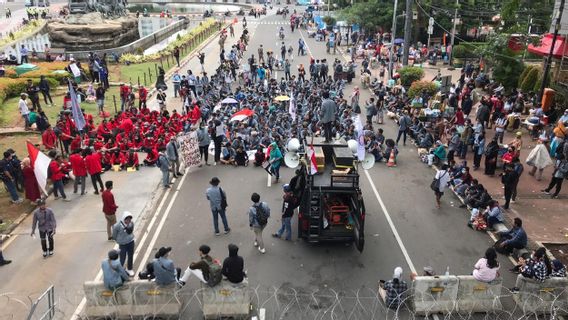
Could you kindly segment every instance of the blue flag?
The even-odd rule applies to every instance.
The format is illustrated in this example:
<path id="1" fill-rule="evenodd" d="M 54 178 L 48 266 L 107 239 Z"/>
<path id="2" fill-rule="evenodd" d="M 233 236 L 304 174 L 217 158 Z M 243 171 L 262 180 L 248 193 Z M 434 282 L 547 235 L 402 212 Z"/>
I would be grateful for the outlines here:
<path id="1" fill-rule="evenodd" d="M 86 122 L 80 107 L 78 100 L 77 95 L 71 83 L 71 81 L 69 81 L 68 86 L 69 86 L 69 90 L 71 102 L 71 108 L 73 119 L 75 123 L 75 125 L 79 131 L 83 130 L 86 124 Z"/>

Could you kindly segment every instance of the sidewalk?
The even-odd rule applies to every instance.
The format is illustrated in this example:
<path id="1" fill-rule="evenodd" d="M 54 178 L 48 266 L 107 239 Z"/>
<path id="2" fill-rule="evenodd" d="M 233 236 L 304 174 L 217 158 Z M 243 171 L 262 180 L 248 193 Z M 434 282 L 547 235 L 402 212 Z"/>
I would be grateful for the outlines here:
<path id="1" fill-rule="evenodd" d="M 115 243 L 107 241 L 105 220 L 102 211 L 102 202 L 99 196 L 94 196 L 91 182 L 87 181 L 87 196 L 72 195 L 72 186 L 66 186 L 66 193 L 72 201 L 68 203 L 57 200 L 48 199 L 48 207 L 52 208 L 55 214 L 58 226 L 55 238 L 55 255 L 47 259 L 42 259 L 39 238 L 30 239 L 32 217 L 28 216 L 12 233 L 12 237 L 3 244 L 5 259 L 14 260 L 12 264 L 2 267 L 0 274 L 0 293 L 4 298 L 0 304 L 1 314 L 10 314 L 15 319 L 25 319 L 31 303 L 51 285 L 55 285 L 57 293 L 57 308 L 59 316 L 70 316 L 83 297 L 83 281 L 92 280 L 100 269 L 100 262 Z M 113 192 L 118 205 L 117 218 L 125 211 L 130 211 L 135 216 L 137 232 L 141 231 L 146 221 L 152 217 L 155 201 L 160 198 L 162 189 L 157 187 L 162 173 L 156 168 L 142 167 L 139 171 L 131 173 L 123 172 L 108 172 L 103 175 L 103 180 L 113 180 L 115 188 Z M 213 67 L 218 58 L 219 46 L 215 37 L 202 48 L 207 56 L 206 61 Z M 184 73 L 190 67 L 195 71 L 200 70 L 199 62 L 193 55 L 182 69 Z M 167 80 L 171 108 L 175 107 L 171 82 Z M 211 68 L 205 69 L 209 72 L 215 71 Z M 238 27 L 235 34 L 240 34 Z M 226 42 L 230 46 L 232 40 Z M 150 103 L 157 103 L 151 99 Z"/>

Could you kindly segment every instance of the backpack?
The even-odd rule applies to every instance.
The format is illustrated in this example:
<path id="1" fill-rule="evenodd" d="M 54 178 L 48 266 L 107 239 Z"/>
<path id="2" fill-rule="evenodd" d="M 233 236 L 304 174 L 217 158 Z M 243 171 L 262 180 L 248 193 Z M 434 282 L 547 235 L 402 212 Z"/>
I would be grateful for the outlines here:
<path id="1" fill-rule="evenodd" d="M 268 221 L 268 217 L 262 204 L 261 202 L 258 206 L 255 206 L 256 210 L 256 219 L 258 223 L 260 226 L 264 226 L 266 225 Z"/>
<path id="2" fill-rule="evenodd" d="M 207 280 L 207 284 L 211 287 L 213 287 L 220 283 L 222 279 L 222 268 L 220 264 L 216 263 L 212 260 L 209 260 L 205 259 L 208 265 L 209 269 L 209 276 Z"/>

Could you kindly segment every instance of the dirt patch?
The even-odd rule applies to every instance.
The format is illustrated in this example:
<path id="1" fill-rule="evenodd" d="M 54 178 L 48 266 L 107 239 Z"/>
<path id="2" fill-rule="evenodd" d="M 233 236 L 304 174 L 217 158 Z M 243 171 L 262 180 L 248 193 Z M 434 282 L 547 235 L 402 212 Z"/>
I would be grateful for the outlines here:
<path id="1" fill-rule="evenodd" d="M 560 260 L 564 265 L 568 265 L 568 244 L 552 244 L 544 243 L 543 245 L 553 254 L 555 258 Z"/>

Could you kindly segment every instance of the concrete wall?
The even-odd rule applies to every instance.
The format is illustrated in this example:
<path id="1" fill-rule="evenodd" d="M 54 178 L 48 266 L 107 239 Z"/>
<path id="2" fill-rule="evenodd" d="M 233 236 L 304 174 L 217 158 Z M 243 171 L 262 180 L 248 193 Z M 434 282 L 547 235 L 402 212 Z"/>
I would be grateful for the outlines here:
<path id="1" fill-rule="evenodd" d="M 43 48 L 45 47 L 45 44 L 50 44 L 48 35 L 45 32 L 47 21 L 42 19 L 42 25 L 36 31 L 28 36 L 28 37 L 16 40 L 0 48 L 0 52 L 4 52 L 7 54 L 13 54 L 17 57 L 19 62 L 20 57 L 19 48 L 21 47 L 22 43 L 30 52 L 29 56 L 31 57 L 31 52 L 33 48 L 38 52 L 43 52 Z"/>
<path id="2" fill-rule="evenodd" d="M 166 39 L 173 34 L 187 28 L 189 24 L 188 20 L 183 19 L 177 21 L 166 27 L 154 33 L 129 44 L 120 47 L 103 50 L 96 50 L 99 56 L 105 53 L 109 55 L 114 52 L 119 55 L 126 53 L 133 53 L 140 49 L 144 50 Z M 80 59 L 84 59 L 88 57 L 89 51 L 66 51 L 67 54 L 73 54 L 74 57 Z"/>

